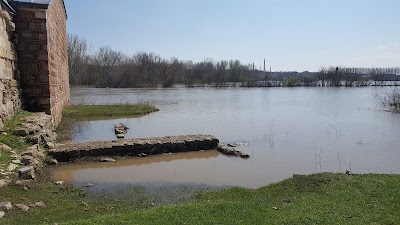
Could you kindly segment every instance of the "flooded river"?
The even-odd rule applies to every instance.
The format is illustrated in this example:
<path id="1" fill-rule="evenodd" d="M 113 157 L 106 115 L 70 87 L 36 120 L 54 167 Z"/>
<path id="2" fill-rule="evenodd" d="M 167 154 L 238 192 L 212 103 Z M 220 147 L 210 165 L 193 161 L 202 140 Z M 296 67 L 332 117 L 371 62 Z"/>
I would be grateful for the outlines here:
<path id="1" fill-rule="evenodd" d="M 73 104 L 100 104 L 147 103 L 156 106 L 161 111 L 139 118 L 78 123 L 74 128 L 73 142 L 81 142 L 116 139 L 113 128 L 116 123 L 124 123 L 130 128 L 126 138 L 197 134 L 210 134 L 216 136 L 222 143 L 246 143 L 247 145 L 238 149 L 252 156 L 247 160 L 223 156 L 214 151 L 154 156 L 121 160 L 114 163 L 89 163 L 58 166 L 53 173 L 54 179 L 72 182 L 79 186 L 91 183 L 101 186 L 126 185 L 139 185 L 143 186 L 168 185 L 236 186 L 252 188 L 256 188 L 291 177 L 294 174 L 307 174 L 317 172 L 343 172 L 347 170 L 357 173 L 400 173 L 400 115 L 381 111 L 375 100 L 375 94 L 383 92 L 385 88 L 366 87 L 361 88 L 265 88 L 245 89 L 237 88 L 217 89 L 213 88 L 139 89 L 102 89 L 80 88 L 72 89 L 71 95 Z"/>

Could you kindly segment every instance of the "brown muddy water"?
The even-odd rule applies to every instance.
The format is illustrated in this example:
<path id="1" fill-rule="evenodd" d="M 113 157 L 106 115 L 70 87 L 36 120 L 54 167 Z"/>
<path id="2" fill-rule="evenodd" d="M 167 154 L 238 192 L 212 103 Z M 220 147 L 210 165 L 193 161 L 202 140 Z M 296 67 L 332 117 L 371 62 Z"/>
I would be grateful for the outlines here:
<path id="1" fill-rule="evenodd" d="M 120 160 L 114 163 L 90 163 L 62 165 L 53 170 L 53 180 L 64 180 L 81 187 L 88 183 L 92 183 L 100 189 L 111 190 L 117 186 L 134 186 L 147 187 L 179 185 L 213 187 L 237 186 L 251 188 L 256 188 L 291 177 L 294 174 L 308 174 L 318 172 L 342 172 L 349 170 L 355 173 L 400 173 L 400 115 L 382 111 L 376 101 L 375 95 L 386 91 L 390 88 L 305 88 L 256 88 L 252 89 L 230 88 L 219 89 L 211 88 L 131 89 L 102 89 L 80 88 L 72 89 L 72 101 L 76 104 L 150 103 L 161 111 L 139 118 L 121 119 L 104 121 L 84 122 L 76 124 L 73 137 L 74 142 L 116 139 L 113 129 L 115 124 L 124 123 L 130 128 L 126 138 L 196 134 L 200 133 L 214 135 L 224 143 L 246 143 L 247 145 L 238 149 L 251 155 L 250 159 L 246 160 L 224 156 L 215 151 L 153 156 Z"/>

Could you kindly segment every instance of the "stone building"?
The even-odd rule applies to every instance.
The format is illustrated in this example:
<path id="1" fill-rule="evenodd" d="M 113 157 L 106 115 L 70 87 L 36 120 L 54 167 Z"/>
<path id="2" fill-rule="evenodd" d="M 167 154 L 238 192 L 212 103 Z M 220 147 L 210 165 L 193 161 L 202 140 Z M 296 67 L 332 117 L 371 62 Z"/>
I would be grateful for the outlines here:
<path id="1" fill-rule="evenodd" d="M 70 94 L 68 72 L 68 58 L 66 24 L 67 15 L 63 0 L 0 0 L 1 4 L 1 19 L 2 21 L 0 33 L 1 37 L 1 60 L 0 65 L 2 70 L 0 76 L 0 91 L 2 92 L 0 106 L 0 126 L 6 118 L 11 116 L 22 107 L 28 111 L 39 112 L 45 112 L 51 116 L 54 127 L 61 121 L 62 109 L 69 104 L 69 98 Z"/>

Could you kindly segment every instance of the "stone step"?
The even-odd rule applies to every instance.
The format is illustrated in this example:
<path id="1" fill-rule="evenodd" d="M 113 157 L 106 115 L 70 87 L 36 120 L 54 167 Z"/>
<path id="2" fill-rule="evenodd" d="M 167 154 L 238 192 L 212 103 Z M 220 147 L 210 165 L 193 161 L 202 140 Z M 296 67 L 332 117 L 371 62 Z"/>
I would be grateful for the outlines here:
<path id="1" fill-rule="evenodd" d="M 114 155 L 125 156 L 137 156 L 141 154 L 150 155 L 169 153 L 196 151 L 204 150 L 217 149 L 219 141 L 218 139 L 211 135 L 205 135 L 199 134 L 197 135 L 173 136 L 149 138 L 126 139 L 122 139 L 110 141 L 102 141 L 82 143 L 59 144 L 53 149 L 48 151 L 48 155 L 61 162 L 66 162 L 83 157 L 114 156 Z"/>

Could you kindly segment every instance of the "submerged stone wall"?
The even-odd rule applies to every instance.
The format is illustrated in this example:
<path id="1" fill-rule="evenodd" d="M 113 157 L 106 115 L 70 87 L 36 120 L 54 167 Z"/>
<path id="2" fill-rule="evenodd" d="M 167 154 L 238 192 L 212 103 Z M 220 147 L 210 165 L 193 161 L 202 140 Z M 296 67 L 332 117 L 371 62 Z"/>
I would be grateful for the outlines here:
<path id="1" fill-rule="evenodd" d="M 187 135 L 185 136 L 173 136 L 154 138 L 124 139 L 113 141 L 102 141 L 82 143 L 61 144 L 57 145 L 55 149 L 49 150 L 48 154 L 58 161 L 67 162 L 84 157 L 109 156 L 117 155 L 124 156 L 141 156 L 168 153 L 195 151 L 217 149 L 219 140 L 213 136 L 209 135 Z"/>
<path id="2" fill-rule="evenodd" d="M 14 31 L 15 25 L 12 20 L 12 16 L 7 9 L 6 10 L 2 4 L 0 6 L 0 128 L 3 127 L 4 121 L 15 114 L 21 107 L 20 84 L 20 77 L 17 69 L 16 60 L 17 60 L 16 55 L 14 43 L 12 41 L 13 37 L 12 32 Z"/>

